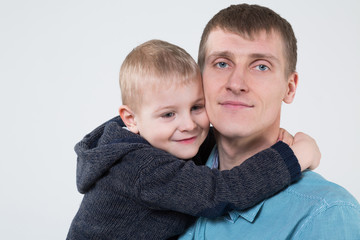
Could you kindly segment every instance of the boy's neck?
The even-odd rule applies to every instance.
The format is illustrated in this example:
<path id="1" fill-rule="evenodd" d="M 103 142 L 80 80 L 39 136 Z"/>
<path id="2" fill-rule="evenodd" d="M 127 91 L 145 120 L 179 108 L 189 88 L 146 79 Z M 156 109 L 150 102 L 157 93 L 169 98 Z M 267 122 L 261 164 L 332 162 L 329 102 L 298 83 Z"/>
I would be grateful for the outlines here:
<path id="1" fill-rule="evenodd" d="M 228 138 L 217 133 L 216 132 L 216 137 L 218 149 L 219 157 L 219 170 L 229 170 L 236 166 L 240 165 L 247 159 L 261 151 L 268 148 L 274 144 L 275 144 L 278 138 L 279 131 L 279 127 L 269 130 L 265 133 L 258 134 L 257 136 L 233 138 Z"/>

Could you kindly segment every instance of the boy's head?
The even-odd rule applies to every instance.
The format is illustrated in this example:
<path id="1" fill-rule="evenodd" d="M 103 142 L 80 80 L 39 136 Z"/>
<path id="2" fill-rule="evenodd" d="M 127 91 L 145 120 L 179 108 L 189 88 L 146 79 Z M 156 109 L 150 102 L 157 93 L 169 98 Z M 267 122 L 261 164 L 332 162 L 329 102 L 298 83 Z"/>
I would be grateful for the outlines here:
<path id="1" fill-rule="evenodd" d="M 130 131 L 139 134 L 147 140 L 153 146 L 166 151 L 180 158 L 185 159 L 191 158 L 197 153 L 200 146 L 206 137 L 209 127 L 209 123 L 205 109 L 205 102 L 203 92 L 200 72 L 196 63 L 193 59 L 186 51 L 179 47 L 163 41 L 157 40 L 152 40 L 142 44 L 131 51 L 122 65 L 120 72 L 120 84 L 123 103 L 119 110 L 120 116 Z"/>
<path id="2" fill-rule="evenodd" d="M 214 30 L 219 29 L 240 35 L 242 37 L 252 40 L 255 36 L 265 30 L 268 34 L 274 31 L 281 36 L 284 47 L 284 53 L 287 63 L 285 74 L 288 75 L 295 72 L 297 59 L 297 41 L 292 28 L 288 21 L 272 10 L 263 6 L 243 4 L 239 4 L 237 5 L 233 5 L 218 12 L 207 24 L 203 32 L 199 48 L 198 61 L 201 71 L 203 70 L 205 58 L 207 41 L 210 33 Z"/>
<path id="3" fill-rule="evenodd" d="M 183 49 L 177 46 L 161 40 L 150 40 L 134 48 L 127 56 L 121 66 L 119 80 L 121 91 L 122 103 L 129 106 L 134 110 L 139 106 L 141 106 L 143 100 L 142 97 L 144 93 L 162 86 L 170 86 L 174 84 L 179 85 L 186 84 L 199 75 L 200 73 L 198 66 L 192 57 Z"/>

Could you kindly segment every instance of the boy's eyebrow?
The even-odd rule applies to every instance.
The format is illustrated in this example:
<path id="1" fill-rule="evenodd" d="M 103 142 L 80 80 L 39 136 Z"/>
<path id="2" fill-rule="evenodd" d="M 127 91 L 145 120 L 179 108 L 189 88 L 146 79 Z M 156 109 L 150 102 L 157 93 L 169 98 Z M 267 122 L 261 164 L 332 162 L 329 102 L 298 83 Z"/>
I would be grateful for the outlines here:
<path id="1" fill-rule="evenodd" d="M 174 109 L 178 107 L 175 105 L 163 105 L 159 106 L 159 107 L 155 109 L 154 113 L 158 113 L 157 112 L 169 109 Z M 192 102 L 194 103 L 192 104 L 196 104 L 200 102 L 205 101 L 205 98 L 204 97 L 200 97 L 198 98 Z"/>
<path id="2" fill-rule="evenodd" d="M 202 101 L 205 101 L 205 97 L 201 97 L 197 98 L 194 102 L 194 103 Z"/>
<path id="3" fill-rule="evenodd" d="M 175 107 L 176 106 L 170 105 L 162 105 L 158 107 L 157 107 L 154 112 L 155 113 L 160 112 L 158 111 L 162 111 L 166 109 L 171 109 Z"/>

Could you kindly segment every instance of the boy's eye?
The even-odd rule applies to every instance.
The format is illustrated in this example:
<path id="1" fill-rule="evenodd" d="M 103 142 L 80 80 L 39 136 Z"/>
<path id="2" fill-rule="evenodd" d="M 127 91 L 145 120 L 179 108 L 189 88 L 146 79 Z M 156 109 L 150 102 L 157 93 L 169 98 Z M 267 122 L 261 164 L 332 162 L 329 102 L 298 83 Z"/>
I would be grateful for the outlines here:
<path id="1" fill-rule="evenodd" d="M 191 109 L 191 111 L 195 111 L 200 110 L 204 108 L 204 105 L 194 105 Z"/>
<path id="2" fill-rule="evenodd" d="M 176 114 L 172 112 L 170 112 L 168 113 L 162 114 L 161 117 L 164 118 L 170 118 L 174 116 Z"/>
<path id="3" fill-rule="evenodd" d="M 220 62 L 216 63 L 216 66 L 220 68 L 224 68 L 228 67 L 228 64 L 224 62 Z"/>
<path id="4" fill-rule="evenodd" d="M 258 69 L 256 70 L 265 71 L 270 69 L 265 65 L 262 64 L 258 65 L 254 68 Z"/>

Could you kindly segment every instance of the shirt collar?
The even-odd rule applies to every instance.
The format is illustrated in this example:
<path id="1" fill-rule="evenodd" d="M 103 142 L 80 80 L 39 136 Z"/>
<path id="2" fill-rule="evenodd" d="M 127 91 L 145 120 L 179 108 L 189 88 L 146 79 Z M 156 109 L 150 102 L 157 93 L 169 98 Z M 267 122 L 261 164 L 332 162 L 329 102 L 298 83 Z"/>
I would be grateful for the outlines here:
<path id="1" fill-rule="evenodd" d="M 211 152 L 210 157 L 209 155 L 208 159 L 206 163 L 206 167 L 207 166 L 212 169 L 216 168 L 217 169 L 219 168 L 219 164 L 218 153 L 217 146 L 216 144 Z"/>
<path id="2" fill-rule="evenodd" d="M 243 211 L 239 211 L 235 210 L 228 212 L 228 215 L 225 215 L 226 220 L 231 222 L 234 223 L 238 220 L 239 217 L 241 217 L 247 221 L 252 223 L 255 219 L 262 207 L 265 201 L 263 201 L 253 207 Z M 219 166 L 219 158 L 218 154 L 217 145 L 215 145 L 206 163 L 206 165 L 210 168 L 218 168 Z"/>
<path id="3" fill-rule="evenodd" d="M 247 221 L 251 223 L 253 222 L 260 211 L 265 201 L 263 201 L 261 202 L 248 210 L 240 211 L 234 210 L 229 212 L 228 218 L 227 220 L 233 223 L 234 223 L 241 217 Z"/>

